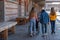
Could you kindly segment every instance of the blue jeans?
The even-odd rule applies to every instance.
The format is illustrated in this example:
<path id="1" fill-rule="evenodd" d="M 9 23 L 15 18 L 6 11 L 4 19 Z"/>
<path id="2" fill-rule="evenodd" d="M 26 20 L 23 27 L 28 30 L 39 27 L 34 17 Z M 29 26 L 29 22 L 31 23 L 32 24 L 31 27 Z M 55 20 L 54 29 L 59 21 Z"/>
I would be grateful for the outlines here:
<path id="1" fill-rule="evenodd" d="M 36 33 L 36 20 L 35 19 L 31 19 L 30 22 L 30 28 L 29 26 L 30 33 Z"/>
<path id="2" fill-rule="evenodd" d="M 50 21 L 51 23 L 51 31 L 54 32 L 55 32 L 55 21 Z"/>
<path id="3" fill-rule="evenodd" d="M 42 30 L 42 34 L 47 33 L 47 24 L 42 24 L 42 28 L 41 26 Z"/>

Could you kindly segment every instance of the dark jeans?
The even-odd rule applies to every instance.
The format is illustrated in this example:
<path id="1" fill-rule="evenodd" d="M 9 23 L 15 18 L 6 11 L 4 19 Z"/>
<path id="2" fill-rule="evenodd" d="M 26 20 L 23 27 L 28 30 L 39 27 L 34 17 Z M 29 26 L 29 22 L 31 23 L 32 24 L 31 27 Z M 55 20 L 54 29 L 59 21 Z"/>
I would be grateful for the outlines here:
<path id="1" fill-rule="evenodd" d="M 51 23 L 51 31 L 54 32 L 55 32 L 55 21 L 50 21 Z"/>
<path id="2" fill-rule="evenodd" d="M 47 24 L 42 24 L 42 34 L 47 33 Z"/>
<path id="3" fill-rule="evenodd" d="M 39 27 L 38 26 L 38 21 L 36 19 L 36 28 L 37 32 Z"/>

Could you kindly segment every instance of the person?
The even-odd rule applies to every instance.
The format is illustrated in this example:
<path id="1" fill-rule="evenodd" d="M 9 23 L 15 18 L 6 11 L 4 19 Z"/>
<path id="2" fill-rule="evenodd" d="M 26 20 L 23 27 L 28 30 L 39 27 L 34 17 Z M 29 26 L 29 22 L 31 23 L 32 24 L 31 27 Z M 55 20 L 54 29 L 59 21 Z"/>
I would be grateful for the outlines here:
<path id="1" fill-rule="evenodd" d="M 35 14 L 36 18 L 36 29 L 38 35 L 39 33 L 39 29 L 38 22 L 39 24 L 37 13 Z"/>
<path id="2" fill-rule="evenodd" d="M 40 21 L 42 28 L 41 26 L 42 30 L 42 37 L 45 37 L 43 36 L 47 35 L 47 26 L 49 23 L 49 16 L 45 10 L 43 8 L 42 11 L 40 13 Z"/>
<path id="3" fill-rule="evenodd" d="M 56 13 L 53 6 L 51 9 L 50 16 L 49 14 L 50 18 L 51 28 L 51 34 L 55 33 L 55 23 L 56 19 L 57 15 L 56 17 Z"/>
<path id="4" fill-rule="evenodd" d="M 35 10 L 34 8 L 36 15 L 36 30 L 38 35 L 39 33 L 39 29 L 38 22 L 39 24 L 38 17 L 38 13 L 39 11 L 38 6 L 39 8 L 38 4 L 34 3 L 33 6 L 34 4 Z"/>
<path id="5" fill-rule="evenodd" d="M 33 7 L 30 13 L 29 17 L 30 25 L 29 30 L 30 28 L 30 36 L 33 37 L 31 36 L 36 35 L 36 15 L 34 11 L 34 7 Z"/>

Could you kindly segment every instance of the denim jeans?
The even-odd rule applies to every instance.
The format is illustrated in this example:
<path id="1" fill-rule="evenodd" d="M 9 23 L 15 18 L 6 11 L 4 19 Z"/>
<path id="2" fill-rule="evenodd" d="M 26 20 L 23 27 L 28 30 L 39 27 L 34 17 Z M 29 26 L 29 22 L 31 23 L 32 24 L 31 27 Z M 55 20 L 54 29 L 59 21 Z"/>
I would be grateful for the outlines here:
<path id="1" fill-rule="evenodd" d="M 54 32 L 55 32 L 55 21 L 50 21 L 51 23 L 51 31 Z"/>
<path id="2" fill-rule="evenodd" d="M 38 21 L 36 19 L 36 28 L 37 32 L 39 27 L 38 26 Z"/>
<path id="3" fill-rule="evenodd" d="M 42 34 L 47 33 L 47 24 L 42 24 L 42 28 L 41 26 L 42 30 Z"/>
<path id="4" fill-rule="evenodd" d="M 36 33 L 36 20 L 35 19 L 31 19 L 30 21 L 30 25 L 29 29 L 30 31 L 30 35 L 32 33 Z"/>

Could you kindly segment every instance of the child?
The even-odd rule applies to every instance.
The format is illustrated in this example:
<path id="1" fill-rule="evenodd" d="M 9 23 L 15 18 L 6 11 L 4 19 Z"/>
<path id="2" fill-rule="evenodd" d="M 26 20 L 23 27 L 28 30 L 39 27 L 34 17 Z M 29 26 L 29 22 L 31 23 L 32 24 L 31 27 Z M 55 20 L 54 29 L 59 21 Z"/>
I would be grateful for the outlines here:
<path id="1" fill-rule="evenodd" d="M 42 27 L 42 35 L 43 33 L 42 37 L 45 37 L 43 36 L 47 35 L 47 24 L 49 24 L 49 16 L 45 10 L 43 8 L 40 15 L 40 22 L 42 26 L 41 29 Z"/>
<path id="2" fill-rule="evenodd" d="M 30 35 L 31 37 L 36 34 L 36 16 L 34 11 L 34 7 L 33 7 L 30 14 L 29 18 L 30 22 L 30 26 L 29 28 L 30 32 Z"/>
<path id="3" fill-rule="evenodd" d="M 55 33 L 55 26 L 56 16 L 56 12 L 54 11 L 54 7 L 51 8 L 50 16 L 51 28 L 51 34 Z"/>

